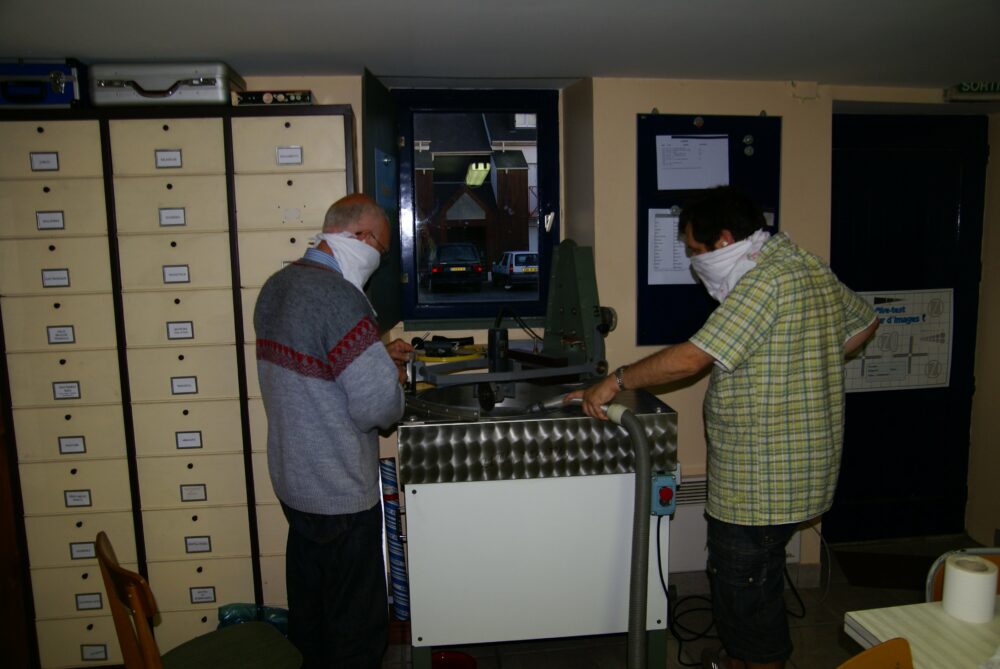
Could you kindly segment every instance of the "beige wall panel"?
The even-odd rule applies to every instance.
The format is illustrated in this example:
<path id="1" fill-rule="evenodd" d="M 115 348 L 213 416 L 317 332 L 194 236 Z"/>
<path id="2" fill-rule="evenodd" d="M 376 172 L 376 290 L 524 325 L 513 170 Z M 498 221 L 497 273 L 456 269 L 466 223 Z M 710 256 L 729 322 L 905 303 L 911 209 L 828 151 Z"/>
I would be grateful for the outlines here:
<path id="1" fill-rule="evenodd" d="M 67 179 L 62 178 L 35 180 L 0 181 L 0 238 L 17 237 L 60 237 L 76 235 L 107 235 L 107 217 L 105 205 L 103 180 L 99 178 Z"/>
<path id="2" fill-rule="evenodd" d="M 28 463 L 19 465 L 22 496 L 26 517 L 43 515 L 72 514 L 76 516 L 95 513 L 130 511 L 132 504 L 127 461 L 121 460 L 82 461 L 59 463 Z"/>
<path id="3" fill-rule="evenodd" d="M 59 353 L 14 353 L 8 355 L 8 368 L 10 379 L 12 403 L 15 408 L 39 406 L 116 403 L 121 401 L 117 352 L 111 351 L 66 351 Z"/>
<path id="4" fill-rule="evenodd" d="M 165 611 L 161 613 L 159 622 L 154 628 L 158 649 L 164 653 L 191 639 L 216 630 L 218 625 L 218 617 L 215 611 L 202 609 L 183 611 Z M 151 585 L 155 597 L 159 597 L 156 585 Z"/>
<path id="5" fill-rule="evenodd" d="M 253 452 L 266 452 L 267 444 L 267 422 L 266 413 L 262 399 L 248 399 L 248 408 L 252 448 Z"/>
<path id="6" fill-rule="evenodd" d="M 300 116 L 286 117 L 232 118 L 235 169 L 236 173 L 284 172 L 302 172 L 326 170 L 342 170 L 346 168 L 343 116 Z"/>
<path id="7" fill-rule="evenodd" d="M 227 233 L 179 234 L 168 235 L 140 235 L 119 237 L 123 290 L 168 290 L 204 288 L 230 288 L 232 275 L 229 260 L 229 237 Z"/>
<path id="8" fill-rule="evenodd" d="M 235 332 L 233 314 L 233 296 L 230 289 L 132 293 L 123 294 L 126 336 L 129 347 L 161 346 L 174 346 L 192 344 L 231 344 L 235 342 Z"/>
<path id="9" fill-rule="evenodd" d="M 199 560 L 209 558 L 232 557 L 246 557 L 250 556 L 249 521 L 246 506 L 217 507 L 144 511 L 142 515 L 147 561 Z"/>
<path id="10" fill-rule="evenodd" d="M 59 407 L 13 410 L 13 421 L 19 462 L 82 460 L 121 458 L 126 457 L 126 452 L 122 408 L 117 404 L 95 406 Z"/>
<path id="11" fill-rule="evenodd" d="M 289 263 L 300 259 L 311 244 L 313 235 L 307 230 L 291 230 L 276 232 L 244 232 L 239 237 L 241 287 L 260 287 L 273 274 Z"/>
<path id="12" fill-rule="evenodd" d="M 231 346 L 212 346 L 192 347 L 133 349 L 128 352 L 130 385 L 133 402 L 158 401 L 170 401 L 183 402 L 200 399 L 232 399 L 239 398 L 236 362 L 236 348 Z"/>
<path id="13" fill-rule="evenodd" d="M 318 232 L 322 229 L 325 213 L 332 203 L 347 194 L 346 171 L 306 173 L 290 175 L 283 174 L 239 175 L 235 177 L 237 224 L 240 230 L 275 228 L 303 228 Z"/>
<path id="14" fill-rule="evenodd" d="M 233 453 L 242 453 L 243 446 L 240 407 L 239 401 L 150 403 L 132 405 L 137 456 L 180 456 Z"/>
<path id="15" fill-rule="evenodd" d="M 254 288 L 243 288 L 241 291 L 242 297 L 244 338 L 246 342 L 255 342 L 256 336 L 253 321 L 253 315 L 257 299 L 260 292 L 260 287 Z"/>
<path id="16" fill-rule="evenodd" d="M 8 352 L 33 351 L 58 351 L 80 349 L 115 348 L 117 344 L 113 303 L 111 293 L 106 294 L 62 295 L 0 298 L 0 307 L 3 313 L 5 341 Z"/>
<path id="17" fill-rule="evenodd" d="M 59 669 L 83 666 L 121 665 L 123 661 L 112 617 L 108 615 L 100 617 L 39 621 L 36 626 L 37 631 L 41 666 L 45 669 Z M 105 656 L 106 660 L 97 659 Z"/>
<path id="18" fill-rule="evenodd" d="M 219 606 L 230 603 L 254 601 L 252 567 L 249 558 L 208 559 L 173 562 L 151 562 L 148 566 L 148 581 L 153 589 L 160 611 L 210 610 L 214 615 Z"/>
<path id="19" fill-rule="evenodd" d="M 265 606 L 273 606 L 287 608 L 288 602 L 285 572 L 285 555 L 278 556 L 263 556 L 259 559 L 262 578 L 263 602 Z"/>
<path id="20" fill-rule="evenodd" d="M 119 233 L 160 233 L 228 231 L 228 211 L 225 175 L 197 176 L 174 175 L 151 177 L 119 177 L 115 179 L 116 222 Z"/>
<path id="21" fill-rule="evenodd" d="M 243 458 L 240 454 L 220 455 L 193 455 L 189 457 L 138 458 L 138 470 L 143 510 L 170 508 L 194 508 L 212 506 L 246 504 L 246 489 Z"/>
<path id="22" fill-rule="evenodd" d="M 94 120 L 81 121 L 38 121 L 12 122 L 0 124 L 0 145 L 4 148 L 0 154 L 0 179 L 68 177 L 102 177 L 102 155 L 98 122 Z M 36 167 L 51 168 L 33 171 L 31 153 L 47 155 L 37 155 L 35 161 Z M 58 154 L 57 161 L 51 154 Z M 58 165 L 58 170 L 50 169 Z"/>
<path id="23" fill-rule="evenodd" d="M 48 569 L 32 569 L 31 576 L 36 618 L 42 619 L 92 617 L 110 614 L 104 585 L 98 564 L 91 565 Z M 124 568 L 134 571 L 138 570 L 136 563 L 121 563 Z"/>
<path id="24" fill-rule="evenodd" d="M 256 508 L 260 551 L 261 555 L 283 555 L 286 549 L 288 525 L 280 504 L 258 504 Z"/>
<path id="25" fill-rule="evenodd" d="M 106 532 L 114 547 L 119 561 L 132 563 L 137 562 L 134 532 L 133 517 L 131 512 L 93 513 L 89 514 L 29 517 L 24 520 L 31 568 L 65 567 L 97 564 L 94 546 L 96 536 L 99 531 Z"/>
<path id="26" fill-rule="evenodd" d="M 109 292 L 111 288 L 108 241 L 105 237 L 82 238 L 11 240 L 0 241 L 0 294 L 7 295 L 54 293 Z"/>
<path id="27" fill-rule="evenodd" d="M 222 120 L 213 118 L 193 119 L 168 119 L 149 120 L 114 120 L 110 122 L 111 144 L 114 174 L 118 176 L 158 176 L 192 174 L 224 174 L 225 166 Z"/>
<path id="28" fill-rule="evenodd" d="M 269 505 L 278 504 L 278 499 L 275 493 L 270 479 L 266 452 L 255 452 L 252 454 L 253 472 L 253 476 L 256 502 L 260 505 Z"/>

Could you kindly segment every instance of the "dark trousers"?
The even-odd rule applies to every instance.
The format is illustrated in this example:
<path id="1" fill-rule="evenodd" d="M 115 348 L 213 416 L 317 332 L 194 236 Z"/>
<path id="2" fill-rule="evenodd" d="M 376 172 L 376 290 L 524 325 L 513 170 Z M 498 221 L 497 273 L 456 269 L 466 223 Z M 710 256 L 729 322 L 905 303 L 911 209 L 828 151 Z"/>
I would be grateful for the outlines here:
<path id="1" fill-rule="evenodd" d="M 388 609 L 381 535 L 381 508 L 379 504 L 364 512 L 330 516 L 305 513 L 281 504 L 289 525 L 286 560 L 286 575 L 289 611 L 289 638 L 304 656 L 303 669 L 380 669 L 388 638 Z"/>
<path id="2" fill-rule="evenodd" d="M 711 582 L 712 606 L 716 627 L 727 653 L 734 658 L 762 663 L 784 660 L 790 656 L 792 648 L 783 593 L 787 543 L 798 528 L 798 524 L 755 526 L 734 525 L 708 517 L 708 569 Z"/>

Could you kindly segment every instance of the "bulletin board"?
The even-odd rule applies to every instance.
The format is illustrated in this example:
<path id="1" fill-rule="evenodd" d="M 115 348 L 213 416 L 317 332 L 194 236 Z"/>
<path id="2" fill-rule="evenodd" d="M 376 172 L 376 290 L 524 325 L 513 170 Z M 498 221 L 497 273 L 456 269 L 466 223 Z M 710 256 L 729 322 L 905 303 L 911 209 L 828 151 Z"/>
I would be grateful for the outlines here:
<path id="1" fill-rule="evenodd" d="M 780 148 L 781 122 L 780 117 L 644 114 L 637 117 L 637 345 L 664 345 L 686 341 L 700 328 L 717 304 L 691 274 L 677 220 L 684 203 L 706 188 L 727 184 L 739 187 L 748 193 L 763 209 L 773 234 L 779 227 Z"/>

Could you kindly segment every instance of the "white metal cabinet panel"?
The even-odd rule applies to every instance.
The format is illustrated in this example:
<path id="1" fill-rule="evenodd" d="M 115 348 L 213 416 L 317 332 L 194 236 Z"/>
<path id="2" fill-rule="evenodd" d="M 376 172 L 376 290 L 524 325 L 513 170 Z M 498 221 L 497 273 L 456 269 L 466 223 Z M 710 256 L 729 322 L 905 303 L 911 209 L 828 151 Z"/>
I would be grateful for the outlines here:
<path id="1" fill-rule="evenodd" d="M 68 177 L 101 177 L 103 169 L 99 126 L 97 120 L 81 120 L 77 121 L 24 121 L 0 123 L 0 146 L 5 147 L 0 154 L 0 179 Z"/>
<path id="2" fill-rule="evenodd" d="M 170 562 L 150 562 L 148 566 L 149 584 L 154 591 L 160 611 L 210 610 L 214 615 L 219 606 L 231 602 L 254 602 L 252 570 L 250 558 L 231 558 L 227 559 L 205 559 Z"/>
<path id="3" fill-rule="evenodd" d="M 8 352 L 32 352 L 111 348 L 117 347 L 113 302 L 111 294 L 81 294 L 41 296 L 0 297 L 0 306 L 2 310 L 5 341 Z"/>
<path id="4" fill-rule="evenodd" d="M 116 222 L 119 234 L 146 233 L 175 234 L 179 232 L 223 232 L 228 230 L 228 212 L 226 180 L 224 175 L 197 176 L 176 175 L 152 177 L 119 177 L 115 179 Z"/>
<path id="5" fill-rule="evenodd" d="M 129 511 L 132 507 L 132 501 L 127 462 L 123 459 L 48 463 L 26 463 L 19 466 L 22 495 L 26 517 L 42 515 L 73 514 Z"/>
<path id="6" fill-rule="evenodd" d="M 138 458 L 139 483 L 142 494 L 142 505 L 144 510 L 185 507 L 190 508 L 246 504 L 246 488 L 243 458 L 240 454 L 194 455 L 187 457 Z"/>
<path id="7" fill-rule="evenodd" d="M 232 275 L 229 260 L 229 235 L 224 233 L 180 233 L 169 235 L 128 235 L 119 237 L 122 283 L 124 291 L 153 290 L 171 290 L 201 288 L 227 288 L 231 287 Z"/>
<path id="8" fill-rule="evenodd" d="M 119 403 L 121 399 L 117 351 L 111 350 L 87 351 L 70 351 L 58 353 L 10 353 L 7 359 L 10 378 L 12 403 L 15 408 L 40 407 L 39 406 Z"/>
<path id="9" fill-rule="evenodd" d="M 99 566 L 95 564 L 70 567 L 32 570 L 32 590 L 34 598 L 36 618 L 41 620 L 105 615 L 110 613 L 105 589 Z M 122 566 L 132 571 L 137 571 L 137 564 L 123 562 Z"/>
<path id="10" fill-rule="evenodd" d="M 237 223 L 240 230 L 283 228 L 300 228 L 318 232 L 322 229 L 326 212 L 331 204 L 347 194 L 346 171 L 328 172 L 288 174 L 235 175 L 235 186 Z"/>
<path id="11" fill-rule="evenodd" d="M 119 562 L 134 564 L 137 560 L 135 546 L 133 515 L 129 511 L 110 513 L 84 513 L 77 515 L 35 516 L 24 519 L 29 551 L 29 561 L 32 568 L 65 567 L 80 565 L 97 565 L 95 542 L 97 531 L 105 531 L 114 546 Z"/>
<path id="12" fill-rule="evenodd" d="M 109 292 L 111 288 L 108 241 L 104 236 L 55 239 L 24 239 L 0 241 L 0 293 L 7 296 L 49 293 L 64 293 Z"/>
<path id="13" fill-rule="evenodd" d="M 189 174 L 225 174 L 225 156 L 223 139 L 222 118 L 195 118 L 191 119 L 165 118 L 145 120 L 111 120 L 110 129 L 113 169 L 115 176 L 141 176 Z"/>
<path id="14" fill-rule="evenodd" d="M 233 313 L 233 296 L 231 291 L 222 289 L 202 290 L 178 290 L 173 291 L 130 293 L 123 294 L 126 338 L 129 347 L 171 347 L 187 345 L 224 344 L 235 344 L 235 331 Z"/>
<path id="15" fill-rule="evenodd" d="M 205 454 L 242 453 L 242 429 L 240 407 L 238 400 L 217 401 L 162 402 L 135 404 L 132 408 L 137 457 L 162 456 L 187 456 Z"/>
<path id="16" fill-rule="evenodd" d="M 97 178 L 68 179 L 62 178 L 47 178 L 49 179 L 0 181 L 0 238 L 25 237 L 61 237 L 77 235 L 107 236 L 107 217 L 105 204 L 103 179 Z"/>
<path id="17" fill-rule="evenodd" d="M 304 172 L 346 169 L 344 116 L 242 117 L 232 118 L 235 172 L 239 174 L 269 172 Z"/>
<path id="18" fill-rule="evenodd" d="M 121 665 L 123 661 L 113 620 L 109 614 L 102 616 L 38 621 L 36 625 L 41 665 L 44 669 L 67 669 L 83 665 L 90 666 Z"/>
<path id="19" fill-rule="evenodd" d="M 250 551 L 249 526 L 247 508 L 243 506 L 207 507 L 188 509 L 167 509 L 142 511 L 143 527 L 148 560 L 159 561 L 194 560 L 208 558 L 233 557 L 249 557 Z"/>
<path id="20" fill-rule="evenodd" d="M 133 402 L 158 401 L 173 401 L 182 402 L 201 399 L 233 399 L 239 397 L 237 374 L 236 348 L 231 346 L 188 346 L 190 347 L 130 349 L 128 354 L 130 385 Z"/>
<path id="21" fill-rule="evenodd" d="M 33 462 L 125 458 L 126 450 L 122 408 L 118 403 L 92 406 L 50 407 L 12 410 L 19 463 Z"/>

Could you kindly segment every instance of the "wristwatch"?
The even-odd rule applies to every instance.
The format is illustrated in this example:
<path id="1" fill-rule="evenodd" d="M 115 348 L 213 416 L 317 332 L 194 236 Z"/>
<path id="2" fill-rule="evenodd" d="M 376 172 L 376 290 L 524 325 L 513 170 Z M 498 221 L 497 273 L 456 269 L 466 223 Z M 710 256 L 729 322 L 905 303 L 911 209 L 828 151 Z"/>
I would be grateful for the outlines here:
<path id="1" fill-rule="evenodd" d="M 624 371 L 626 368 L 626 366 L 619 366 L 614 372 L 615 379 L 619 390 L 625 390 L 625 386 L 623 376 Z"/>

